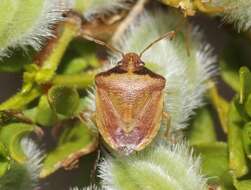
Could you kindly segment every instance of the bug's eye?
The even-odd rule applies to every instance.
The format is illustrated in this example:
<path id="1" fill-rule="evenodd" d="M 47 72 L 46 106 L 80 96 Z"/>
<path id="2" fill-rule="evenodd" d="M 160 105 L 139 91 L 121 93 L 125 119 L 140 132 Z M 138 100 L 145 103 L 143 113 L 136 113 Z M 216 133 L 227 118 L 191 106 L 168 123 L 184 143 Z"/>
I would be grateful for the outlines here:
<path id="1" fill-rule="evenodd" d="M 121 65 L 122 65 L 122 61 L 120 61 L 116 64 Z"/>

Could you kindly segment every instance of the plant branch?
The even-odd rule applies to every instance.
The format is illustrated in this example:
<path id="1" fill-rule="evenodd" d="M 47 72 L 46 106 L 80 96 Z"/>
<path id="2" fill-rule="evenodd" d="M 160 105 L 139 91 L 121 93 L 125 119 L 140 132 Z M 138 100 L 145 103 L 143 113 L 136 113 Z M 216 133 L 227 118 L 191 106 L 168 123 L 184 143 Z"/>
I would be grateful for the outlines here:
<path id="1" fill-rule="evenodd" d="M 142 11 L 143 11 L 144 7 L 148 0 L 139 0 L 132 9 L 129 13 L 127 17 L 124 19 L 115 32 L 115 33 L 112 38 L 112 43 L 114 43 L 118 41 L 121 36 L 126 30 L 128 27 Z"/>
<path id="2" fill-rule="evenodd" d="M 229 108 L 229 103 L 219 95 L 218 91 L 214 83 L 213 82 L 209 82 L 212 84 L 212 88 L 209 90 L 209 94 L 210 100 L 212 104 L 216 110 L 218 114 L 219 119 L 223 130 L 226 134 L 228 130 L 227 116 Z"/>
<path id="3" fill-rule="evenodd" d="M 26 90 L 22 90 L 10 98 L 6 101 L 1 104 L 0 105 L 0 111 L 6 110 L 10 110 L 17 109 L 15 110 L 21 109 L 26 105 L 32 101 L 36 98 L 41 94 L 41 90 L 40 88 L 36 86 L 37 87 L 33 87 L 29 90 L 27 92 Z"/>
<path id="4" fill-rule="evenodd" d="M 41 69 L 37 74 L 36 78 L 36 82 L 40 84 L 47 82 L 52 79 L 65 52 L 69 44 L 72 40 L 72 39 L 76 37 L 80 29 L 81 25 L 81 21 L 78 17 L 74 15 L 74 16 L 67 18 L 63 25 L 58 28 L 58 32 L 60 32 L 58 35 L 57 39 L 52 39 L 47 45 L 40 53 L 35 61 L 36 62 L 40 65 L 41 65 Z"/>
<path id="5" fill-rule="evenodd" d="M 92 72 L 88 73 L 73 74 L 65 75 L 57 75 L 53 78 L 52 83 L 54 85 L 75 86 L 73 87 L 80 88 L 84 88 L 88 87 L 93 83 L 94 79 L 96 73 Z"/>

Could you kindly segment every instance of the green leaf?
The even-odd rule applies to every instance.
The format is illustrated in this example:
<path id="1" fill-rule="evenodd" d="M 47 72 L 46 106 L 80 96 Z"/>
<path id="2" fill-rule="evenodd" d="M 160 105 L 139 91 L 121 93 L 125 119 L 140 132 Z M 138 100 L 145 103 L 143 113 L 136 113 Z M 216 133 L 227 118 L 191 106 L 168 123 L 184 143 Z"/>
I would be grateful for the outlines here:
<path id="1" fill-rule="evenodd" d="M 62 62 L 59 68 L 59 73 L 66 74 L 77 74 L 89 68 L 96 68 L 100 66 L 100 62 L 98 59 L 96 55 L 96 45 L 95 43 L 83 40 L 73 40 L 67 50 L 62 60 Z"/>
<path id="2" fill-rule="evenodd" d="M 220 67 L 221 75 L 223 79 L 231 88 L 237 92 L 239 91 L 240 87 L 238 69 L 239 66 L 234 64 L 226 63 L 225 60 L 221 60 L 220 65 Z"/>
<path id="3" fill-rule="evenodd" d="M 7 149 L 4 144 L 0 142 L 0 177 L 5 174 L 5 172 L 9 169 L 10 163 L 9 154 Z"/>
<path id="4" fill-rule="evenodd" d="M 240 82 L 238 70 L 239 70 L 241 66 L 248 66 L 249 68 L 250 62 L 250 55 L 251 47 L 249 42 L 245 43 L 243 43 L 243 38 L 239 35 L 235 35 L 228 45 L 224 50 L 222 56 L 220 60 L 220 72 L 221 76 L 226 83 L 234 90 L 237 92 L 241 91 L 240 90 Z"/>
<path id="5" fill-rule="evenodd" d="M 251 122 L 247 123 L 246 123 L 243 128 L 242 133 L 244 148 L 245 151 L 248 158 L 251 159 Z"/>
<path id="6" fill-rule="evenodd" d="M 35 121 L 39 124 L 43 126 L 47 126 L 47 127 L 51 126 L 55 124 L 57 120 L 57 116 L 56 112 L 52 109 L 51 108 L 48 102 L 48 100 L 46 96 L 42 96 L 40 99 L 39 104 L 36 110 L 36 112 Z"/>
<path id="7" fill-rule="evenodd" d="M 19 49 L 15 49 L 13 55 L 9 57 L 5 57 L 0 60 L 0 72 L 18 72 L 22 70 L 25 65 L 32 63 L 32 59 L 30 55 L 32 53 L 31 51 L 25 52 L 23 50 Z"/>
<path id="8" fill-rule="evenodd" d="M 211 142 L 215 142 L 216 140 L 216 134 L 214 129 L 214 125 L 212 115 L 208 107 L 207 107 L 199 109 L 196 113 L 197 113 L 191 125 L 188 130 L 187 136 L 190 145 L 193 145 L 201 143 Z"/>
<path id="9" fill-rule="evenodd" d="M 245 103 L 244 101 L 244 106 L 245 110 L 249 117 L 251 117 L 251 92 L 247 97 Z M 251 84 L 250 85 L 251 87 Z"/>
<path id="10" fill-rule="evenodd" d="M 28 118 L 33 122 L 35 123 L 35 120 L 37 112 L 37 107 L 34 107 L 34 108 L 23 110 L 23 115 Z"/>
<path id="11" fill-rule="evenodd" d="M 240 103 L 243 104 L 245 100 L 246 100 L 248 96 L 251 92 L 251 74 L 248 68 L 246 67 L 241 67 L 239 72 L 240 78 Z"/>
<path id="12" fill-rule="evenodd" d="M 213 82 L 212 84 L 211 82 L 212 86 L 209 91 L 209 96 L 212 103 L 212 104 L 216 110 L 218 115 L 219 121 L 220 119 L 221 126 L 224 132 L 227 133 L 228 127 L 228 118 L 229 106 L 229 102 L 228 102 L 220 95 L 216 86 Z"/>
<path id="13" fill-rule="evenodd" d="M 65 68 L 63 73 L 66 74 L 71 74 L 78 73 L 82 71 L 88 67 L 88 64 L 86 60 L 82 58 L 74 58 L 74 59 L 70 61 L 66 68 Z"/>
<path id="14" fill-rule="evenodd" d="M 227 144 L 225 143 L 216 142 L 214 143 L 206 143 L 200 144 L 193 146 L 196 153 L 201 157 L 202 165 L 202 173 L 208 177 L 208 183 L 212 185 L 220 185 L 223 189 L 223 187 L 227 189 L 225 190 L 230 190 L 234 189 L 233 186 L 233 182 L 230 173 L 228 165 L 228 151 Z"/>
<path id="15" fill-rule="evenodd" d="M 251 188 L 251 180 L 235 180 L 234 184 L 237 190 L 250 190 Z"/>
<path id="16" fill-rule="evenodd" d="M 229 157 L 229 168 L 234 171 L 233 172 L 236 177 L 241 177 L 248 173 L 249 169 L 248 170 L 247 162 L 245 154 L 242 139 L 242 128 L 245 123 L 243 116 L 241 112 L 242 110 L 242 106 L 239 102 L 239 98 L 235 97 L 230 106 L 230 109 L 228 117 L 228 137 Z"/>
<path id="17" fill-rule="evenodd" d="M 72 87 L 60 86 L 54 86 L 49 90 L 48 95 L 49 101 L 52 107 L 57 113 L 67 116 L 72 116 L 76 111 L 79 105 L 80 99 L 79 95 L 76 89 Z"/>
<path id="18" fill-rule="evenodd" d="M 44 161 L 42 170 L 39 176 L 43 178 L 51 174 L 61 167 L 67 167 L 76 161 L 82 156 L 88 154 L 96 149 L 97 145 L 97 134 L 95 133 L 91 130 L 84 124 L 79 122 L 79 121 L 74 122 L 76 123 L 66 125 L 58 140 L 58 143 L 56 147 L 48 153 Z"/>
<path id="19" fill-rule="evenodd" d="M 0 137 L 1 141 L 8 149 L 9 153 L 11 157 L 12 158 L 18 162 L 22 163 L 26 161 L 27 158 L 26 157 L 22 150 L 20 143 L 23 137 L 27 136 L 29 134 L 34 131 L 34 126 L 22 123 L 14 123 L 12 124 L 6 125 L 1 127 L 0 130 Z"/>
<path id="20" fill-rule="evenodd" d="M 21 164 L 13 163 L 10 168 L 0 179 L 0 189 L 3 190 L 33 190 L 34 188 L 34 179 L 31 175 L 30 172 L 26 166 Z"/>

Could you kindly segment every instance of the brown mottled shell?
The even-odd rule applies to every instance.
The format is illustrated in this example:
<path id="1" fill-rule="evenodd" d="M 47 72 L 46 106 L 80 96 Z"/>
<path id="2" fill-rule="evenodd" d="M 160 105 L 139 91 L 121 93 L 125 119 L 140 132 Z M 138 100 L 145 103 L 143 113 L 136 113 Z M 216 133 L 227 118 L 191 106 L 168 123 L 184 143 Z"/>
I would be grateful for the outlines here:
<path id="1" fill-rule="evenodd" d="M 129 53 L 124 56 L 121 62 L 121 64 L 105 72 L 98 74 L 95 79 L 96 87 L 96 121 L 98 129 L 106 143 L 114 149 L 122 153 L 128 154 L 135 150 L 135 151 L 139 151 L 149 144 L 156 135 L 160 127 L 163 109 L 163 91 L 165 86 L 166 80 L 161 76 L 152 72 L 144 66 L 137 54 Z"/>

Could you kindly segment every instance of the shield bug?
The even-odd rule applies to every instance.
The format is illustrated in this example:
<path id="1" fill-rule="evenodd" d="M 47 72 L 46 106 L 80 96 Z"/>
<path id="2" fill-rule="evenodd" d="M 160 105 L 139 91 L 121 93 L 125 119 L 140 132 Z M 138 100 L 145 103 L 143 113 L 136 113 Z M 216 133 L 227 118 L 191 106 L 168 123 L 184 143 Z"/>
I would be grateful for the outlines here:
<path id="1" fill-rule="evenodd" d="M 88 39 L 105 46 L 114 51 L 121 53 L 122 58 L 115 67 L 107 71 L 97 74 L 95 78 L 96 92 L 96 106 L 95 121 L 98 129 L 105 142 L 113 149 L 124 154 L 129 154 L 134 151 L 139 151 L 146 147 L 153 139 L 156 135 L 159 129 L 163 114 L 164 94 L 164 90 L 166 82 L 165 78 L 153 72 L 144 66 L 144 63 L 141 58 L 144 52 L 157 42 L 164 38 L 168 37 L 172 39 L 176 33 L 172 30 L 154 41 L 143 50 L 140 54 L 132 53 L 127 53 L 125 54 L 119 50 L 89 36 L 84 36 Z"/>

